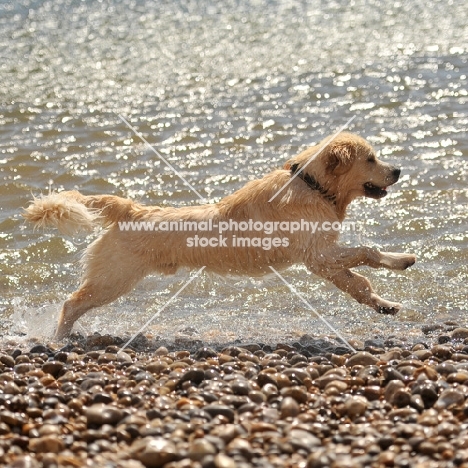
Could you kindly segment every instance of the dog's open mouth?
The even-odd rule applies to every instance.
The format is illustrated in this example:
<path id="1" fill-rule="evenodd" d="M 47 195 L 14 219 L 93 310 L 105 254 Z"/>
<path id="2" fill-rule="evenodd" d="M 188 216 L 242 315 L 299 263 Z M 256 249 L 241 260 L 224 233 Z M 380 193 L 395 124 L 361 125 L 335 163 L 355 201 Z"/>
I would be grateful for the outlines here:
<path id="1" fill-rule="evenodd" d="M 366 198 L 367 197 L 373 198 L 377 199 L 385 197 L 387 194 L 387 187 L 383 187 L 383 188 L 377 186 L 369 182 L 368 182 L 363 185 Z"/>

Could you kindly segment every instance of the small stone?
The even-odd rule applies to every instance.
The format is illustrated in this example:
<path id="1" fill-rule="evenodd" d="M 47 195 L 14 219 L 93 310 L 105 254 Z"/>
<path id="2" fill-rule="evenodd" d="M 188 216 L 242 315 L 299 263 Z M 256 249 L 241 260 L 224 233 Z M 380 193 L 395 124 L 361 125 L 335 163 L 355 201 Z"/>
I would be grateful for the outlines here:
<path id="1" fill-rule="evenodd" d="M 74 363 L 79 361 L 82 359 L 82 355 L 79 354 L 75 352 L 71 352 L 67 354 L 66 362 L 69 363 Z"/>
<path id="2" fill-rule="evenodd" d="M 42 370 L 47 373 L 52 375 L 55 377 L 57 377 L 64 367 L 64 363 L 60 361 L 46 361 L 42 366 Z"/>
<path id="3" fill-rule="evenodd" d="M 226 450 L 227 453 L 232 455 L 239 454 L 249 459 L 252 457 L 252 448 L 251 444 L 247 440 L 240 438 L 235 438 L 227 445 Z"/>
<path id="4" fill-rule="evenodd" d="M 153 361 L 146 365 L 146 369 L 147 371 L 158 375 L 162 373 L 168 369 L 168 365 L 166 362 L 157 360 L 159 361 Z"/>
<path id="5" fill-rule="evenodd" d="M 437 341 L 438 341 L 439 344 L 443 344 L 448 343 L 451 341 L 451 337 L 448 335 L 447 335 L 444 334 L 439 336 Z"/>
<path id="6" fill-rule="evenodd" d="M 203 369 L 199 368 L 189 368 L 181 377 L 179 381 L 179 384 L 188 381 L 195 383 L 195 384 L 199 384 L 203 381 L 205 377 L 205 373 Z"/>
<path id="7" fill-rule="evenodd" d="M 283 390 L 281 393 L 285 396 L 287 396 L 292 397 L 295 401 L 299 403 L 303 403 L 303 404 L 307 402 L 309 398 L 309 395 L 307 391 L 303 387 L 295 386 Z"/>
<path id="8" fill-rule="evenodd" d="M 29 352 L 31 354 L 47 354 L 51 353 L 51 349 L 43 345 L 39 344 L 32 347 Z"/>
<path id="9" fill-rule="evenodd" d="M 215 404 L 213 403 L 203 407 L 204 411 L 205 411 L 213 417 L 220 415 L 226 417 L 231 423 L 234 421 L 235 415 L 234 411 L 230 407 L 225 405 Z"/>
<path id="10" fill-rule="evenodd" d="M 312 452 L 316 448 L 320 447 L 322 444 L 320 439 L 312 434 L 304 430 L 300 429 L 294 429 L 290 431 L 288 437 L 289 441 L 295 450 L 304 450 L 308 453 Z"/>
<path id="11" fill-rule="evenodd" d="M 251 386 L 249 382 L 245 380 L 237 379 L 231 383 L 231 388 L 234 394 L 237 395 L 248 395 L 251 389 Z"/>
<path id="12" fill-rule="evenodd" d="M 7 466 L 10 468 L 38 468 L 41 466 L 34 458 L 29 455 L 25 455 L 27 456 L 20 456 L 15 459 L 12 463 Z"/>
<path id="13" fill-rule="evenodd" d="M 440 396 L 434 405 L 434 409 L 443 409 L 448 408 L 453 405 L 463 405 L 465 398 L 463 393 L 457 390 L 452 388 L 448 388 L 442 392 Z"/>
<path id="14" fill-rule="evenodd" d="M 393 404 L 393 399 L 396 392 L 400 389 L 404 389 L 405 387 L 404 383 L 399 380 L 391 380 L 386 386 L 384 395 L 386 400 L 391 404 Z"/>
<path id="15" fill-rule="evenodd" d="M 4 394 L 14 395 L 18 395 L 22 393 L 22 390 L 13 382 L 9 382 L 4 386 L 3 391 Z"/>
<path id="16" fill-rule="evenodd" d="M 295 417 L 300 413 L 300 407 L 296 400 L 291 397 L 285 397 L 281 403 L 280 410 L 282 420 L 283 419 L 290 417 L 294 418 Z"/>
<path id="17" fill-rule="evenodd" d="M 436 426 L 440 423 L 439 422 L 438 414 L 436 410 L 431 408 L 431 409 L 426 410 L 419 416 L 417 421 L 419 425 L 428 426 Z"/>
<path id="18" fill-rule="evenodd" d="M 417 448 L 417 451 L 425 455 L 429 455 L 429 456 L 434 454 L 437 453 L 437 446 L 431 442 L 427 441 L 423 441 Z"/>
<path id="19" fill-rule="evenodd" d="M 346 364 L 347 367 L 352 367 L 357 365 L 361 365 L 365 366 L 369 365 L 373 365 L 377 363 L 379 359 L 368 352 L 364 351 L 362 351 L 353 355 L 349 358 L 347 359 Z"/>
<path id="20" fill-rule="evenodd" d="M 41 453 L 59 453 L 63 451 L 65 447 L 64 443 L 60 437 L 50 435 L 34 439 L 30 439 L 29 444 L 29 448 L 32 452 Z"/>
<path id="21" fill-rule="evenodd" d="M 154 377 L 150 372 L 142 371 L 140 372 L 138 372 L 133 378 L 136 382 L 147 381 L 152 384 L 153 383 L 155 382 L 155 378 Z"/>
<path id="22" fill-rule="evenodd" d="M 117 355 L 114 353 L 109 353 L 103 352 L 105 353 L 100 354 L 97 360 L 99 364 L 111 363 L 117 360 Z"/>
<path id="23" fill-rule="evenodd" d="M 370 385 L 372 386 L 368 386 L 364 387 L 363 394 L 367 399 L 368 401 L 372 401 L 379 400 L 382 393 L 382 390 L 380 386 L 374 385 Z"/>
<path id="24" fill-rule="evenodd" d="M 368 405 L 368 401 L 364 397 L 360 396 L 352 396 L 346 400 L 345 405 L 346 414 L 352 419 L 363 415 L 367 409 Z"/>
<path id="25" fill-rule="evenodd" d="M 194 359 L 198 361 L 202 359 L 206 359 L 210 358 L 217 357 L 218 353 L 212 348 L 208 347 L 202 347 L 197 350 L 194 354 Z"/>
<path id="26" fill-rule="evenodd" d="M 137 440 L 132 446 L 131 449 L 131 453 L 148 468 L 159 468 L 168 463 L 177 459 L 178 455 L 178 451 L 174 443 L 161 437 L 154 438 L 150 437 Z"/>
<path id="27" fill-rule="evenodd" d="M 132 362 L 132 360 L 131 356 L 127 353 L 119 350 L 114 354 L 116 354 L 116 358 L 115 358 L 117 362 L 124 363 Z"/>
<path id="28" fill-rule="evenodd" d="M 35 369 L 35 368 L 34 364 L 27 362 L 29 363 L 24 362 L 26 363 L 21 363 L 14 366 L 14 372 L 18 374 L 25 374 Z"/>
<path id="29" fill-rule="evenodd" d="M 399 349 L 392 349 L 394 350 L 389 350 L 389 351 L 380 355 L 380 359 L 383 361 L 389 362 L 387 361 L 397 360 L 401 359 L 401 350 Z"/>
<path id="30" fill-rule="evenodd" d="M 286 387 L 290 387 L 292 384 L 292 383 L 288 376 L 284 374 L 281 373 L 276 375 L 276 383 L 279 389 L 282 389 Z"/>
<path id="31" fill-rule="evenodd" d="M 102 404 L 95 404 L 90 407 L 86 409 L 85 413 L 87 420 L 88 426 L 92 425 L 96 425 L 100 426 L 104 424 L 109 424 L 113 425 L 119 422 L 126 415 L 123 411 L 113 406 Z"/>
<path id="32" fill-rule="evenodd" d="M 288 376 L 291 380 L 294 380 L 300 383 L 304 383 L 304 380 L 311 377 L 309 372 L 305 369 L 297 367 L 293 367 L 295 368 L 286 369 L 283 373 Z"/>
<path id="33" fill-rule="evenodd" d="M 423 411 L 425 407 L 424 402 L 421 396 L 422 395 L 415 394 L 417 395 L 411 395 L 410 400 L 410 406 L 411 406 L 420 412 L 422 412 Z"/>
<path id="34" fill-rule="evenodd" d="M 447 382 L 450 383 L 463 383 L 468 380 L 468 371 L 464 370 L 459 370 L 461 371 L 454 372 L 447 376 Z"/>
<path id="35" fill-rule="evenodd" d="M 0 412 L 0 421 L 7 424 L 11 427 L 16 426 L 21 426 L 24 424 L 26 424 L 27 420 L 24 414 L 13 412 L 6 410 L 4 410 Z"/>
<path id="36" fill-rule="evenodd" d="M 430 358 L 432 355 L 431 351 L 427 349 L 421 349 L 413 352 L 413 353 L 416 357 L 422 361 L 426 361 L 425 360 Z"/>
<path id="37" fill-rule="evenodd" d="M 102 335 L 95 333 L 94 335 L 88 336 L 86 344 L 88 348 L 96 348 L 103 349 L 109 346 L 114 345 L 118 346 L 121 342 L 121 340 L 117 338 L 110 335 Z"/>
<path id="38" fill-rule="evenodd" d="M 451 335 L 453 339 L 458 339 L 462 340 L 463 339 L 468 338 L 468 328 L 456 328 L 456 329 L 452 331 L 452 335 Z"/>
<path id="39" fill-rule="evenodd" d="M 216 468 L 236 468 L 237 466 L 236 461 L 231 458 L 223 454 L 219 454 L 214 457 L 213 463 Z"/>
<path id="40" fill-rule="evenodd" d="M 240 396 L 227 394 L 222 397 L 219 401 L 223 404 L 227 405 L 230 407 L 240 408 L 242 406 L 249 403 L 248 397 L 244 396 Z"/>
<path id="41" fill-rule="evenodd" d="M 104 387 L 106 383 L 104 378 L 97 376 L 93 378 L 90 373 L 87 377 L 91 377 L 83 380 L 80 385 L 81 390 L 86 391 L 94 387 Z"/>
<path id="42" fill-rule="evenodd" d="M 44 453 L 42 456 L 42 468 L 57 468 L 59 467 L 57 457 L 55 454 L 51 453 Z M 66 461 L 65 457 L 61 457 L 61 461 L 64 462 Z"/>
<path id="43" fill-rule="evenodd" d="M 409 405 L 410 404 L 412 395 L 411 396 L 410 392 L 405 389 L 399 388 L 401 389 L 396 390 L 392 398 L 391 403 L 399 408 L 402 408 Z"/>
<path id="44" fill-rule="evenodd" d="M 168 351 L 167 347 L 162 346 L 155 350 L 153 354 L 156 356 L 165 356 L 169 354 L 169 349 Z"/>
<path id="45" fill-rule="evenodd" d="M 277 430 L 278 429 L 276 425 L 270 423 L 260 422 L 252 422 L 249 428 L 249 432 L 253 433 L 262 432 L 276 432 Z"/>
<path id="46" fill-rule="evenodd" d="M 405 376 L 400 372 L 396 369 L 392 367 L 386 367 L 383 371 L 383 375 L 385 380 L 390 381 L 394 380 L 403 381 L 405 380 Z"/>
<path id="47" fill-rule="evenodd" d="M 260 391 L 259 391 L 254 390 L 249 392 L 248 396 L 251 401 L 258 404 L 264 403 L 266 400 L 266 396 Z"/>
<path id="48" fill-rule="evenodd" d="M 385 347 L 385 343 L 384 339 L 380 338 L 376 338 L 374 339 L 369 339 L 364 341 L 364 347 L 367 348 L 378 348 L 382 349 Z"/>
<path id="49" fill-rule="evenodd" d="M 365 344 L 363 341 L 356 339 L 350 339 L 348 342 L 353 348 L 359 350 L 363 350 L 365 346 Z"/>
<path id="50" fill-rule="evenodd" d="M 428 408 L 432 407 L 435 402 L 437 401 L 438 397 L 436 388 L 435 384 L 431 381 L 424 381 L 420 384 L 418 383 L 412 387 L 412 395 L 418 394 L 422 396 L 421 397 L 424 402 L 425 407 Z"/>
<path id="51" fill-rule="evenodd" d="M 454 364 L 453 364 L 449 362 L 443 362 L 435 366 L 435 371 L 442 375 L 448 375 L 456 372 L 458 370 L 457 369 Z"/>
<path id="52" fill-rule="evenodd" d="M 450 347 L 441 345 L 436 345 L 432 347 L 432 354 L 437 357 L 441 359 L 445 360 L 450 358 L 452 354 L 452 351 Z"/>
<path id="53" fill-rule="evenodd" d="M 15 360 L 11 356 L 4 354 L 0 354 L 0 362 L 6 366 L 11 368 L 14 367 L 15 363 Z"/>
<path id="54" fill-rule="evenodd" d="M 217 453 L 215 446 L 208 441 L 204 439 L 195 439 L 191 444 L 189 448 L 189 457 L 193 460 L 197 461 L 201 461 L 205 456 L 209 455 L 213 455 Z"/>
<path id="55" fill-rule="evenodd" d="M 254 353 L 261 350 L 262 348 L 262 346 L 260 344 L 256 343 L 244 343 L 246 344 L 241 344 L 240 347 L 252 353 Z"/>
<path id="56" fill-rule="evenodd" d="M 60 426 L 59 426 L 52 424 L 45 424 L 39 428 L 38 432 L 40 436 L 51 436 L 60 434 Z"/>
<path id="57" fill-rule="evenodd" d="M 432 333 L 432 332 L 444 329 L 444 326 L 441 324 L 426 324 L 428 325 L 423 325 L 421 328 L 422 332 L 427 335 L 428 334 Z"/>
<path id="58" fill-rule="evenodd" d="M 327 384 L 325 388 L 325 393 L 328 395 L 339 395 L 346 391 L 348 388 L 348 384 L 345 382 L 338 380 L 333 380 Z"/>
<path id="59" fill-rule="evenodd" d="M 101 403 L 108 404 L 113 402 L 113 399 L 111 395 L 105 393 L 99 392 L 94 394 L 92 399 L 92 403 L 95 404 Z"/>

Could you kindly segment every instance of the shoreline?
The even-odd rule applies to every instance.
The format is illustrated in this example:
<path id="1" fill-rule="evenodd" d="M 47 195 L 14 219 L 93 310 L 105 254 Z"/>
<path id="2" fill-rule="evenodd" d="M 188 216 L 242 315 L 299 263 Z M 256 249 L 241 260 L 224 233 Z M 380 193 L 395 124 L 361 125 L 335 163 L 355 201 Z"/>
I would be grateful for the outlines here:
<path id="1" fill-rule="evenodd" d="M 391 337 L 379 347 L 379 341 L 369 342 L 355 353 L 332 341 L 316 340 L 306 334 L 298 344 L 280 343 L 276 346 L 247 343 L 217 349 L 204 345 L 188 350 L 181 343 L 150 349 L 144 338 L 136 339 L 134 346 L 119 353 L 119 337 L 93 335 L 87 338 L 77 335 L 66 345 L 35 343 L 29 350 L 3 346 L 0 350 L 0 464 L 17 467 L 112 466 L 126 468 L 158 467 L 171 468 L 299 467 L 312 468 L 328 467 L 395 466 L 439 467 L 468 466 L 468 341 L 468 328 L 435 324 L 427 343 L 408 344 Z M 319 342 L 330 347 L 313 354 Z"/>

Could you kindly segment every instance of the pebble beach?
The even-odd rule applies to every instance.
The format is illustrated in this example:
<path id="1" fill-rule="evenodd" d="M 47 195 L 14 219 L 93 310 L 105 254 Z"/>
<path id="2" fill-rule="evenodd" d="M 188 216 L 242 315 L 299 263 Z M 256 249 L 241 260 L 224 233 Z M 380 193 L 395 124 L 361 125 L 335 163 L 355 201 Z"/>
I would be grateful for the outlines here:
<path id="1" fill-rule="evenodd" d="M 344 346 L 332 340 L 317 340 L 306 334 L 295 343 L 279 343 L 274 346 L 246 342 L 217 349 L 204 345 L 185 349 L 170 343 L 151 349 L 152 343 L 142 335 L 122 351 L 123 338 L 107 335 L 73 336 L 65 346 L 54 343 L 35 343 L 23 349 L 4 345 L 0 353 L 0 465 L 17 468 L 36 467 L 202 468 L 295 467 L 313 468 L 370 467 L 468 467 L 468 329 L 450 322 L 422 327 L 426 338 L 410 344 L 396 338 L 349 342 L 357 350 L 353 354 Z"/>

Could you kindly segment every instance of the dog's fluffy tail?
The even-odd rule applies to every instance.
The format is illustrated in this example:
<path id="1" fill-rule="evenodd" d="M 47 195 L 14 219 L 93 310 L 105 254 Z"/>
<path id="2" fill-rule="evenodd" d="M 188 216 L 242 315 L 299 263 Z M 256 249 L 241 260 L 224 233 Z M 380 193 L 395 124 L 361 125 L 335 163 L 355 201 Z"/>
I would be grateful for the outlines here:
<path id="1" fill-rule="evenodd" d="M 138 211 L 139 205 L 130 200 L 115 196 L 107 195 L 85 196 L 77 191 L 65 191 L 35 198 L 29 207 L 24 211 L 23 216 L 37 227 L 43 228 L 48 227 L 55 227 L 62 233 L 66 235 L 72 235 L 80 231 L 91 231 L 98 225 L 106 227 L 116 222 L 127 220 L 131 211 Z"/>

